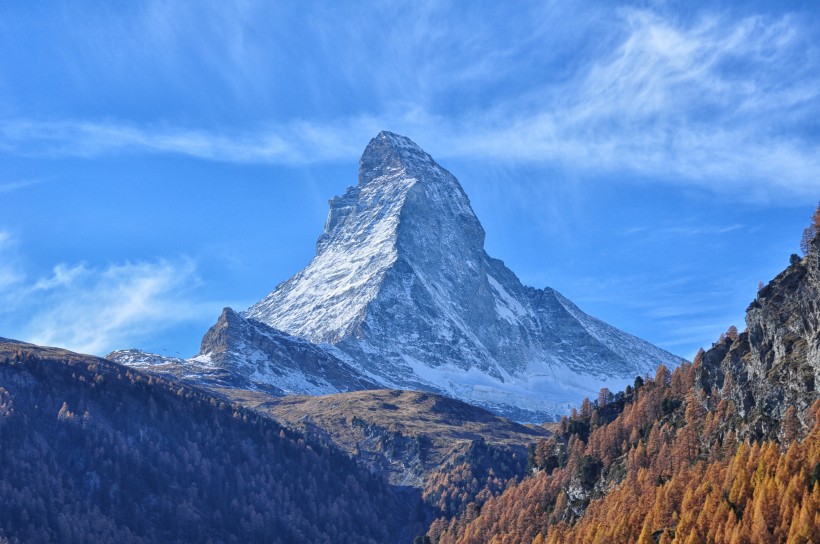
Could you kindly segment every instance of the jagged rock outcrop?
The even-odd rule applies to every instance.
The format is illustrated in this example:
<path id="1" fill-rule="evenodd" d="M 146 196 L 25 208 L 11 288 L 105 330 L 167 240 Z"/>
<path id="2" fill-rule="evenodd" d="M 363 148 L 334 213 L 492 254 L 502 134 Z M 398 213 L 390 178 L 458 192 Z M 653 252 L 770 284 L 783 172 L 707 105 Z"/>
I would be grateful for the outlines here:
<path id="1" fill-rule="evenodd" d="M 108 359 L 156 373 L 166 374 L 211 387 L 228 387 L 260 390 L 272 395 L 308 394 L 319 395 L 378 388 L 376 383 L 363 377 L 360 373 L 322 348 L 310 342 L 289 335 L 252 319 L 247 319 L 229 308 L 225 308 L 216 324 L 211 327 L 202 339 L 200 354 L 190 359 L 183 359 L 158 356 L 135 350 L 116 351 L 108 355 Z"/>
<path id="2" fill-rule="evenodd" d="M 252 382 L 274 384 L 288 394 L 300 393 L 325 394 L 376 388 L 376 383 L 365 378 L 349 365 L 313 343 L 292 336 L 253 319 L 246 319 L 229 308 L 225 308 L 217 323 L 203 337 L 200 354 L 193 360 L 223 368 L 228 368 L 248 377 Z"/>
<path id="3" fill-rule="evenodd" d="M 750 436 L 756 438 L 777 438 L 781 432 L 784 413 L 793 405 L 804 426 L 808 407 L 820 397 L 816 386 L 820 380 L 820 236 L 812 242 L 811 250 L 804 258 L 794 262 L 762 289 L 747 310 L 746 320 L 747 330 L 734 338 L 725 337 L 706 352 L 697 368 L 697 383 L 714 403 L 722 399 L 733 402 L 736 414 L 744 421 L 737 426 L 741 436 Z"/>

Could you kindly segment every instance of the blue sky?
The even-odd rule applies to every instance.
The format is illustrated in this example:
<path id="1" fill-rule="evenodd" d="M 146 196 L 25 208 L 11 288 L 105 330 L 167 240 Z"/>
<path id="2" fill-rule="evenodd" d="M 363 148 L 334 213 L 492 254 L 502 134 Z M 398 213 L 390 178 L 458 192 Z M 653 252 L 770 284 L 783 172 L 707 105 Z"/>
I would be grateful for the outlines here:
<path id="1" fill-rule="evenodd" d="M 99 354 L 135 346 L 159 353 L 191 355 L 223 306 L 244 309 L 309 262 L 325 219 L 328 199 L 356 182 L 358 158 L 370 138 L 383 128 L 409 136 L 459 178 L 486 230 L 488 253 L 505 261 L 527 285 L 555 287 L 588 312 L 687 358 L 733 323 L 739 325 L 760 281 L 768 281 L 786 265 L 820 196 L 820 18 L 812 3 L 633 2 L 478 2 L 332 2 L 77 2 L 3 2 L 0 10 L 0 335 Z"/>

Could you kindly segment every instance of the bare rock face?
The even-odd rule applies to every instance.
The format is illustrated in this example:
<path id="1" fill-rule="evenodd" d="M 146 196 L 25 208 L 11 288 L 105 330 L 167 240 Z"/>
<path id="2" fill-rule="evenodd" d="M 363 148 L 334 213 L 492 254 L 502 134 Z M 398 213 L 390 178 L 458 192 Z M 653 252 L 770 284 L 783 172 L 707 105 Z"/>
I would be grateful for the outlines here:
<path id="1" fill-rule="evenodd" d="M 820 378 L 820 236 L 813 241 L 811 252 L 801 260 L 792 264 L 759 292 L 757 297 L 748 308 L 746 318 L 747 330 L 735 339 L 727 338 L 707 351 L 698 370 L 698 384 L 708 396 L 733 402 L 738 417 L 743 418 L 742 434 L 757 438 L 774 437 L 781 433 L 785 412 L 793 405 L 804 427 L 807 409 L 820 395 L 816 389 Z"/>
<path id="2" fill-rule="evenodd" d="M 384 131 L 370 142 L 361 158 L 358 184 L 332 200 L 324 231 L 317 241 L 315 258 L 301 271 L 275 288 L 269 295 L 240 314 L 227 309 L 204 337 L 200 353 L 174 371 L 194 381 L 198 372 L 213 373 L 215 368 L 239 377 L 243 387 L 272 393 L 316 395 L 376 388 L 409 389 L 439 393 L 477 405 L 518 421 L 543 421 L 559 417 L 604 386 L 616 391 L 662 364 L 675 367 L 681 359 L 584 313 L 554 289 L 525 287 L 502 261 L 489 257 L 484 249 L 484 231 L 457 179 L 408 138 Z M 112 356 L 133 365 L 149 364 L 157 356 L 129 352 Z"/>
<path id="3" fill-rule="evenodd" d="M 357 371 L 325 350 L 308 341 L 294 337 L 252 319 L 247 319 L 229 308 L 225 308 L 219 320 L 203 337 L 200 353 L 194 361 L 232 370 L 248 377 L 252 382 L 274 384 L 288 394 L 300 393 L 325 394 L 376 388 L 375 382 L 363 378 Z"/>
<path id="4" fill-rule="evenodd" d="M 384 131 L 370 142 L 360 160 L 359 183 L 331 201 L 325 230 L 317 242 L 317 253 L 309 265 L 242 315 L 322 346 L 385 387 L 437 391 L 521 420 L 543 420 L 566 412 L 571 405 L 607 386 L 616 389 L 663 363 L 674 367 L 681 359 L 589 316 L 555 290 L 525 287 L 503 262 L 488 256 L 484 250 L 484 231 L 457 179 L 408 138 Z"/>

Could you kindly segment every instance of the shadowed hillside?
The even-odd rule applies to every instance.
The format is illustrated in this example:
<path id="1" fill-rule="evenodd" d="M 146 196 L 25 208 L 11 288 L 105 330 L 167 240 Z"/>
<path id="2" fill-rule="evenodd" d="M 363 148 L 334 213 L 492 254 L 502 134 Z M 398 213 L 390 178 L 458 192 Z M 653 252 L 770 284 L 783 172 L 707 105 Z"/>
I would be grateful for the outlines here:
<path id="1" fill-rule="evenodd" d="M 147 375 L 105 360 L 2 339 L 0 348 L 0 532 L 13 542 L 327 542 L 397 543 L 404 525 L 401 513 L 418 498 L 398 496 L 382 479 L 361 468 L 339 451 L 311 443 L 270 419 L 196 389 Z"/>

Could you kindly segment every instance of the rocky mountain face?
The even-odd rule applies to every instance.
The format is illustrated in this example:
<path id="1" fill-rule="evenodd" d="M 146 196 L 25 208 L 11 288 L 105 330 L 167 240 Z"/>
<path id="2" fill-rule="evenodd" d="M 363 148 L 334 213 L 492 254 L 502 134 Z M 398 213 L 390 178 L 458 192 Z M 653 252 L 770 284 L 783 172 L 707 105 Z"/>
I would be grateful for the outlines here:
<path id="1" fill-rule="evenodd" d="M 275 396 L 298 394 L 323 395 L 342 392 L 378 388 L 376 382 L 367 379 L 349 365 L 326 350 L 308 341 L 291 336 L 255 320 L 245 318 L 226 307 L 217 322 L 202 338 L 200 354 L 190 359 L 186 359 L 149 354 L 138 350 L 119 350 L 106 355 L 107 359 L 143 370 L 183 380 L 214 389 L 230 388 L 259 390 Z"/>
<path id="2" fill-rule="evenodd" d="M 568 406 L 596 393 L 601 386 L 618 387 L 663 363 L 674 367 L 680 359 L 584 313 L 555 290 L 525 287 L 503 262 L 488 256 L 484 250 L 484 232 L 458 180 L 409 139 L 384 131 L 370 142 L 360 160 L 359 184 L 330 201 L 330 212 L 311 264 L 243 313 L 247 317 L 323 346 L 382 386 L 440 392 L 518 419 L 541 419 L 565 412 Z"/>
<path id="3" fill-rule="evenodd" d="M 737 427 L 742 436 L 749 436 L 756 439 L 778 437 L 782 432 L 782 423 L 789 407 L 794 407 L 796 416 L 805 427 L 808 407 L 820 397 L 817 386 L 820 381 L 820 237 L 815 237 L 808 254 L 802 259 L 793 263 L 760 291 L 747 310 L 746 320 L 747 330 L 735 338 L 727 337 L 708 350 L 696 367 L 697 382 L 713 405 L 722 400 L 731 401 L 737 414 L 745 422 Z"/>
<path id="4" fill-rule="evenodd" d="M 192 359 L 198 363 L 231 370 L 245 376 L 253 383 L 272 384 L 285 394 L 304 393 L 316 395 L 373 388 L 377 387 L 376 383 L 361 376 L 355 369 L 315 344 L 279 331 L 259 321 L 244 318 L 227 307 L 215 325 L 205 334 L 202 341 L 200 355 Z"/>
<path id="5" fill-rule="evenodd" d="M 178 376 L 196 380 L 196 372 L 227 372 L 266 391 L 287 394 L 326 394 L 374 388 L 409 389 L 440 393 L 475 404 L 520 421 L 542 421 L 558 417 L 604 386 L 616 390 L 663 363 L 671 367 L 680 363 L 681 359 L 588 315 L 555 290 L 526 287 L 502 261 L 489 257 L 484 249 L 484 231 L 457 179 L 408 138 L 384 131 L 370 142 L 360 160 L 359 183 L 332 200 L 325 228 L 317 243 L 316 255 L 305 268 L 241 314 L 227 309 L 203 340 L 201 352 L 185 366 L 165 366 Z M 116 360 L 145 367 L 158 359 L 130 351 L 110 355 Z"/>

